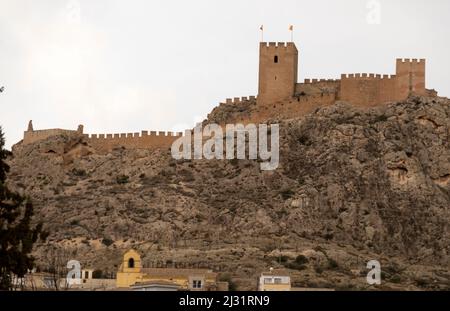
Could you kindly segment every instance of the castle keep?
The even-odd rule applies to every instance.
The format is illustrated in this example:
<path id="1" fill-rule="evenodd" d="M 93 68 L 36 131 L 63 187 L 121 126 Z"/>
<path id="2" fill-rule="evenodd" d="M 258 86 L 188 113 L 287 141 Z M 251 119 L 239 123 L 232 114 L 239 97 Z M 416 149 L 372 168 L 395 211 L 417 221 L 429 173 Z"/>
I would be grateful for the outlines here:
<path id="1" fill-rule="evenodd" d="M 340 79 L 305 79 L 303 83 L 297 83 L 298 61 L 298 51 L 294 43 L 272 42 L 260 42 L 258 104 L 272 104 L 280 101 L 284 101 L 296 96 L 311 95 L 319 93 L 333 94 L 336 100 L 343 100 L 359 106 L 372 106 L 388 102 L 405 100 L 410 94 L 423 95 L 437 95 L 425 88 L 425 59 L 396 59 L 396 75 L 385 75 L 369 73 L 342 74 Z"/>
<path id="2" fill-rule="evenodd" d="M 259 65 L 258 96 L 227 99 L 224 105 L 233 105 L 248 102 L 256 103 L 256 109 L 249 119 L 241 118 L 237 120 L 245 123 L 252 122 L 256 123 L 275 116 L 300 116 L 310 112 L 317 107 L 331 105 L 339 99 L 360 107 L 369 107 L 395 101 L 405 100 L 410 95 L 437 96 L 436 91 L 425 89 L 425 59 L 396 59 L 396 75 L 358 73 L 342 74 L 340 79 L 305 79 L 303 83 L 298 83 L 298 60 L 299 52 L 293 42 L 261 42 L 259 49 Z M 78 130 L 49 129 L 35 131 L 30 121 L 28 128 L 24 133 L 23 144 L 29 144 L 55 135 L 79 133 L 83 135 L 91 147 L 100 152 L 108 152 L 119 146 L 132 149 L 141 148 L 149 149 L 154 148 L 169 148 L 176 139 L 180 137 L 182 133 L 143 131 L 136 133 L 104 134 L 83 134 L 83 126 L 79 126 Z"/>
<path id="3" fill-rule="evenodd" d="M 297 80 L 298 64 L 298 52 L 294 43 L 277 43 L 279 44 L 271 43 L 267 44 L 263 42 L 260 43 L 259 64 L 259 75 L 258 98 L 261 102 L 271 103 L 280 100 L 286 99 L 293 96 L 295 93 Z"/>

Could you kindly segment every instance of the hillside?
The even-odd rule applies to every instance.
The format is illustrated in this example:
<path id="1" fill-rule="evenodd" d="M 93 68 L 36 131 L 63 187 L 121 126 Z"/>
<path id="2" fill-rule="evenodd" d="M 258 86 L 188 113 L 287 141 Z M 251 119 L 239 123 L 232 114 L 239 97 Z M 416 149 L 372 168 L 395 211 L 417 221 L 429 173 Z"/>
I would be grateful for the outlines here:
<path id="1" fill-rule="evenodd" d="M 82 137 L 76 134 L 56 136 L 28 145 L 17 144 L 13 147 L 14 157 L 10 159 L 11 171 L 8 182 L 33 198 L 38 219 L 43 220 L 51 233 L 47 244 L 38 246 L 36 254 L 42 263 L 54 244 L 82 262 L 82 267 L 92 267 L 111 272 L 116 270 L 123 252 L 132 246 L 140 250 L 147 265 L 206 266 L 231 274 L 240 289 L 254 289 L 256 275 L 269 267 L 287 267 L 292 269 L 295 285 L 302 286 L 365 289 L 366 261 L 377 259 L 381 261 L 385 288 L 450 289 L 450 100 L 442 98 L 412 97 L 406 101 L 364 110 L 339 102 L 331 106 L 318 108 L 302 117 L 293 118 L 283 115 L 280 120 L 280 167 L 275 171 L 261 172 L 257 161 L 243 160 L 173 160 L 169 150 L 127 150 L 119 147 L 109 154 L 97 154 Z M 238 107 L 220 106 L 209 115 L 209 121 L 223 123 L 236 120 L 236 114 L 251 118 L 255 103 L 244 103 Z"/>

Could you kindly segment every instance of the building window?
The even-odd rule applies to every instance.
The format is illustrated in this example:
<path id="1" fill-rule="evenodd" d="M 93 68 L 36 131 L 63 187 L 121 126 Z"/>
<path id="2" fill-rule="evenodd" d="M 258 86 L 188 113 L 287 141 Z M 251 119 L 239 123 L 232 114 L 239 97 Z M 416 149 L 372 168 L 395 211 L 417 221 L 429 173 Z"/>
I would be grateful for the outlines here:
<path id="1" fill-rule="evenodd" d="M 272 278 L 264 278 L 264 283 L 267 284 L 271 284 L 272 282 Z"/>
<path id="2" fill-rule="evenodd" d="M 89 272 L 87 271 L 85 271 L 85 279 L 88 279 L 89 277 Z"/>
<path id="3" fill-rule="evenodd" d="M 135 264 L 133 257 L 132 259 L 131 257 L 128 261 L 128 268 L 134 268 Z"/>
<path id="4" fill-rule="evenodd" d="M 195 289 L 201 289 L 202 287 L 202 281 L 200 280 L 193 280 L 193 286 L 191 286 Z"/>
<path id="5" fill-rule="evenodd" d="M 282 279 L 280 278 L 275 278 L 274 281 L 275 284 L 281 284 L 282 283 Z"/>
<path id="6" fill-rule="evenodd" d="M 278 63 L 278 57 L 276 54 L 274 57 L 274 63 Z"/>

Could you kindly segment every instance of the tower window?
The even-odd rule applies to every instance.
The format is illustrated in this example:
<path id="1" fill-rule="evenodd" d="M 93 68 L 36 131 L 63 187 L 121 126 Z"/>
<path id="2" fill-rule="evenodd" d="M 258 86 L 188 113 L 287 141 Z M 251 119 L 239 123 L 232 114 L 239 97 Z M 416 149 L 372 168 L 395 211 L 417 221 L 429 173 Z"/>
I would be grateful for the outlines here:
<path id="1" fill-rule="evenodd" d="M 132 259 L 131 257 L 128 261 L 128 268 L 134 268 L 135 264 L 133 257 Z"/>
<path id="2" fill-rule="evenodd" d="M 193 280 L 193 286 L 191 286 L 195 289 L 199 289 L 202 288 L 202 281 L 200 280 Z"/>
<path id="3" fill-rule="evenodd" d="M 274 63 L 278 63 L 278 57 L 276 54 L 274 57 Z"/>

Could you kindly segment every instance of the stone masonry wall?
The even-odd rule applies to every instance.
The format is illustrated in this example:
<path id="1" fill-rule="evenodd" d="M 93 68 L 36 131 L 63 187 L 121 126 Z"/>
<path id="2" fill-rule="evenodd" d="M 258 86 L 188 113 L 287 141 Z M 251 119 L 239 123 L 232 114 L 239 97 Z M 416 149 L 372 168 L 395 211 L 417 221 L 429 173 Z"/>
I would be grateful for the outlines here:
<path id="1" fill-rule="evenodd" d="M 143 131 L 140 133 L 132 133 L 110 134 L 92 134 L 90 135 L 86 134 L 85 137 L 93 148 L 99 152 L 108 152 L 117 147 L 124 147 L 128 149 L 147 149 L 166 148 L 170 148 L 173 142 L 177 139 L 182 136 L 182 133 L 147 131 Z"/>
<path id="2" fill-rule="evenodd" d="M 399 100 L 405 99 L 411 92 L 417 94 L 422 95 L 426 95 L 425 82 L 425 59 L 396 59 L 396 74 L 397 78 L 396 91 L 396 99 Z"/>
<path id="3" fill-rule="evenodd" d="M 43 140 L 49 137 L 58 135 L 69 134 L 73 134 L 78 132 L 75 130 L 53 129 L 47 129 L 45 130 L 39 130 L 25 131 L 24 134 L 23 142 L 24 144 L 28 144 L 33 143 L 40 140 Z"/>
<path id="4" fill-rule="evenodd" d="M 342 74 L 341 79 L 340 92 L 338 97 L 342 100 L 347 101 L 356 105 L 370 107 L 382 103 L 396 100 L 395 86 L 396 88 L 396 75 L 388 76 L 389 75 L 370 74 L 364 73 L 362 74 L 348 74 L 350 75 Z"/>
<path id="5" fill-rule="evenodd" d="M 310 95 L 294 97 L 284 101 L 280 101 L 272 105 L 257 105 L 255 110 L 251 111 L 251 116 L 246 118 L 237 118 L 233 120 L 228 120 L 229 123 L 244 123 L 242 124 L 266 122 L 267 120 L 288 119 L 305 115 L 312 112 L 316 109 L 322 107 L 333 105 L 337 99 L 336 94 L 332 92 L 333 93 L 325 93 Z"/>
<path id="6" fill-rule="evenodd" d="M 396 59 L 396 75 L 391 75 L 369 74 L 365 73 L 361 74 L 345 74 L 341 75 L 340 85 L 337 97 L 340 99 L 362 107 L 369 107 L 388 102 L 404 100 L 411 94 L 424 95 L 430 94 L 425 87 L 425 59 Z"/>
<path id="7" fill-rule="evenodd" d="M 98 152 L 108 152 L 117 147 L 124 147 L 130 149 L 145 149 L 170 148 L 171 144 L 178 138 L 182 136 L 181 132 L 176 133 L 170 132 L 142 131 L 139 133 L 103 134 L 83 134 L 86 141 Z M 67 135 L 82 134 L 82 131 L 78 130 L 50 129 L 44 130 L 29 130 L 24 132 L 23 144 L 29 144 L 55 136 L 67 134 Z"/>

